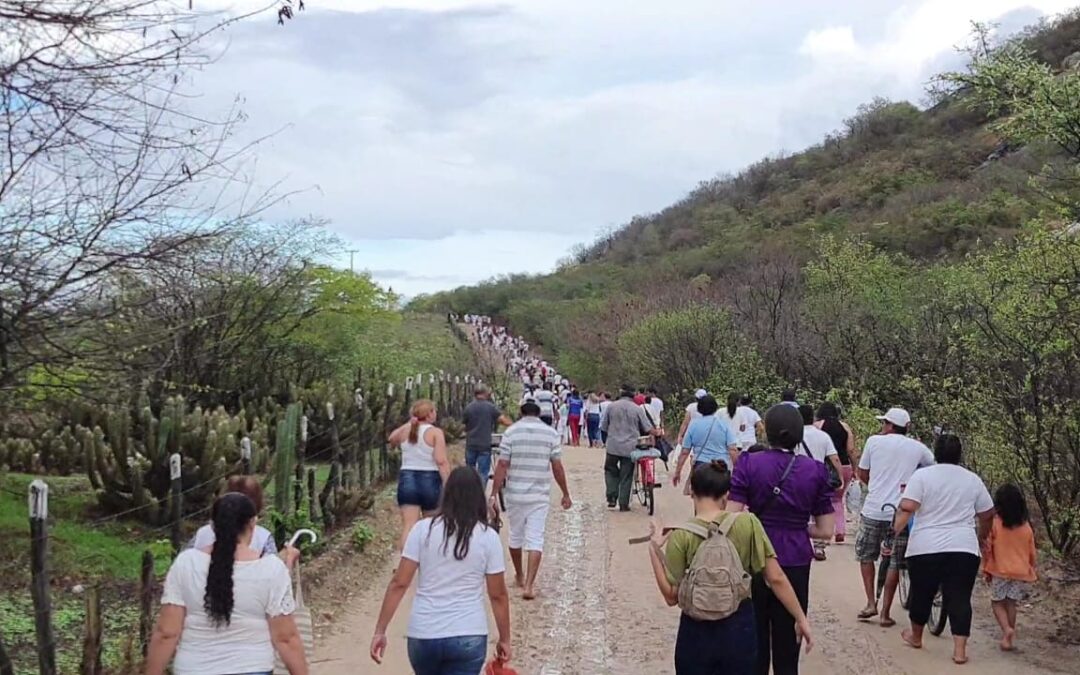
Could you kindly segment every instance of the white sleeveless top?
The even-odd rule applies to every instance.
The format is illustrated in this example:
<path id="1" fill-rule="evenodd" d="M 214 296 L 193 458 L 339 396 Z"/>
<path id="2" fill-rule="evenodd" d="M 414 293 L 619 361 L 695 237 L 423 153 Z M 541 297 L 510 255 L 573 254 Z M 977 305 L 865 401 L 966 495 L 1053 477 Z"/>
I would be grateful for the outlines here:
<path id="1" fill-rule="evenodd" d="M 425 437 L 427 431 L 434 425 L 423 423 L 418 426 L 418 439 L 416 443 L 412 443 L 407 440 L 401 444 L 401 470 L 437 471 L 438 467 L 433 457 L 434 448 L 426 442 Z"/>

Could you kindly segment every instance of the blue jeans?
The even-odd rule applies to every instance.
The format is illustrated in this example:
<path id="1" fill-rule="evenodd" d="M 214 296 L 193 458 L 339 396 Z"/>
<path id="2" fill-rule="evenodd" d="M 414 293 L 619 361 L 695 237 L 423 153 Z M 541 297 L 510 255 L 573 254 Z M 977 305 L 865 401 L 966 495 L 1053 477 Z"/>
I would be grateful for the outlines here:
<path id="1" fill-rule="evenodd" d="M 586 421 L 588 438 L 591 443 L 596 443 L 601 441 L 600 427 L 601 415 L 594 413 L 587 414 Z"/>
<path id="2" fill-rule="evenodd" d="M 441 474 L 437 471 L 415 470 L 400 470 L 398 478 L 397 500 L 398 506 L 419 506 L 423 512 L 430 512 L 436 510 L 439 504 L 442 486 Z"/>
<path id="3" fill-rule="evenodd" d="M 491 467 L 492 457 L 492 453 L 490 449 L 485 451 L 476 449 L 466 448 L 466 465 L 476 470 L 480 477 L 485 489 L 489 478 Z"/>
<path id="4" fill-rule="evenodd" d="M 479 675 L 484 666 L 487 649 L 487 635 L 478 635 L 431 639 L 408 638 L 407 645 L 409 660 L 416 675 Z"/>

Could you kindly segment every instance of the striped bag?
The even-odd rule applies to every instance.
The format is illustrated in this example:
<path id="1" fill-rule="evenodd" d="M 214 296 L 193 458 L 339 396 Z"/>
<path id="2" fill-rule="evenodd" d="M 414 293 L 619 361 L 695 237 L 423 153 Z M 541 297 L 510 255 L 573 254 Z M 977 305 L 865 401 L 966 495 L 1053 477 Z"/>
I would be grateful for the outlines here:
<path id="1" fill-rule="evenodd" d="M 311 665 L 314 655 L 313 625 L 311 613 L 304 600 L 302 578 L 299 559 L 295 566 L 294 592 L 296 608 L 292 615 L 304 646 L 307 663 Z M 273 675 L 290 675 L 288 669 L 281 659 L 280 655 L 275 653 L 275 663 Z"/>

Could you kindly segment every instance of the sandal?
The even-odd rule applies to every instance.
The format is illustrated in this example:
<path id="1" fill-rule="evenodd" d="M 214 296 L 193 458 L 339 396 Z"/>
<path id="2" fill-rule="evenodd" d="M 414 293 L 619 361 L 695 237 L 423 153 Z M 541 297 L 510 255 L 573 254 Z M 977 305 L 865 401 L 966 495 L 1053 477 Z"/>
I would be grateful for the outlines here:
<path id="1" fill-rule="evenodd" d="M 883 628 L 890 628 L 896 625 L 896 621 L 890 618 L 882 618 L 879 625 Z"/>
<path id="2" fill-rule="evenodd" d="M 878 609 L 875 607 L 873 610 L 865 608 L 859 612 L 857 616 L 861 620 L 865 620 L 870 619 L 878 615 Z"/>

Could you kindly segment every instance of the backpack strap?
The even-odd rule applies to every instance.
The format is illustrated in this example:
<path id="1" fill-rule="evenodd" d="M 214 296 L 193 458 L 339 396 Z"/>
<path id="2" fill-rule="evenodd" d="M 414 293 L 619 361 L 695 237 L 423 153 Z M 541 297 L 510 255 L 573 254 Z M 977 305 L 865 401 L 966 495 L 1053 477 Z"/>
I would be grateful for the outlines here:
<path id="1" fill-rule="evenodd" d="M 722 520 L 717 523 L 718 531 L 726 537 L 728 536 L 730 531 L 734 524 L 743 513 L 744 512 L 738 512 L 733 514 L 729 514 Z"/>
<path id="2" fill-rule="evenodd" d="M 708 539 L 710 536 L 710 527 L 704 526 L 692 521 L 688 521 L 674 528 L 675 529 L 687 531 L 703 539 Z"/>

